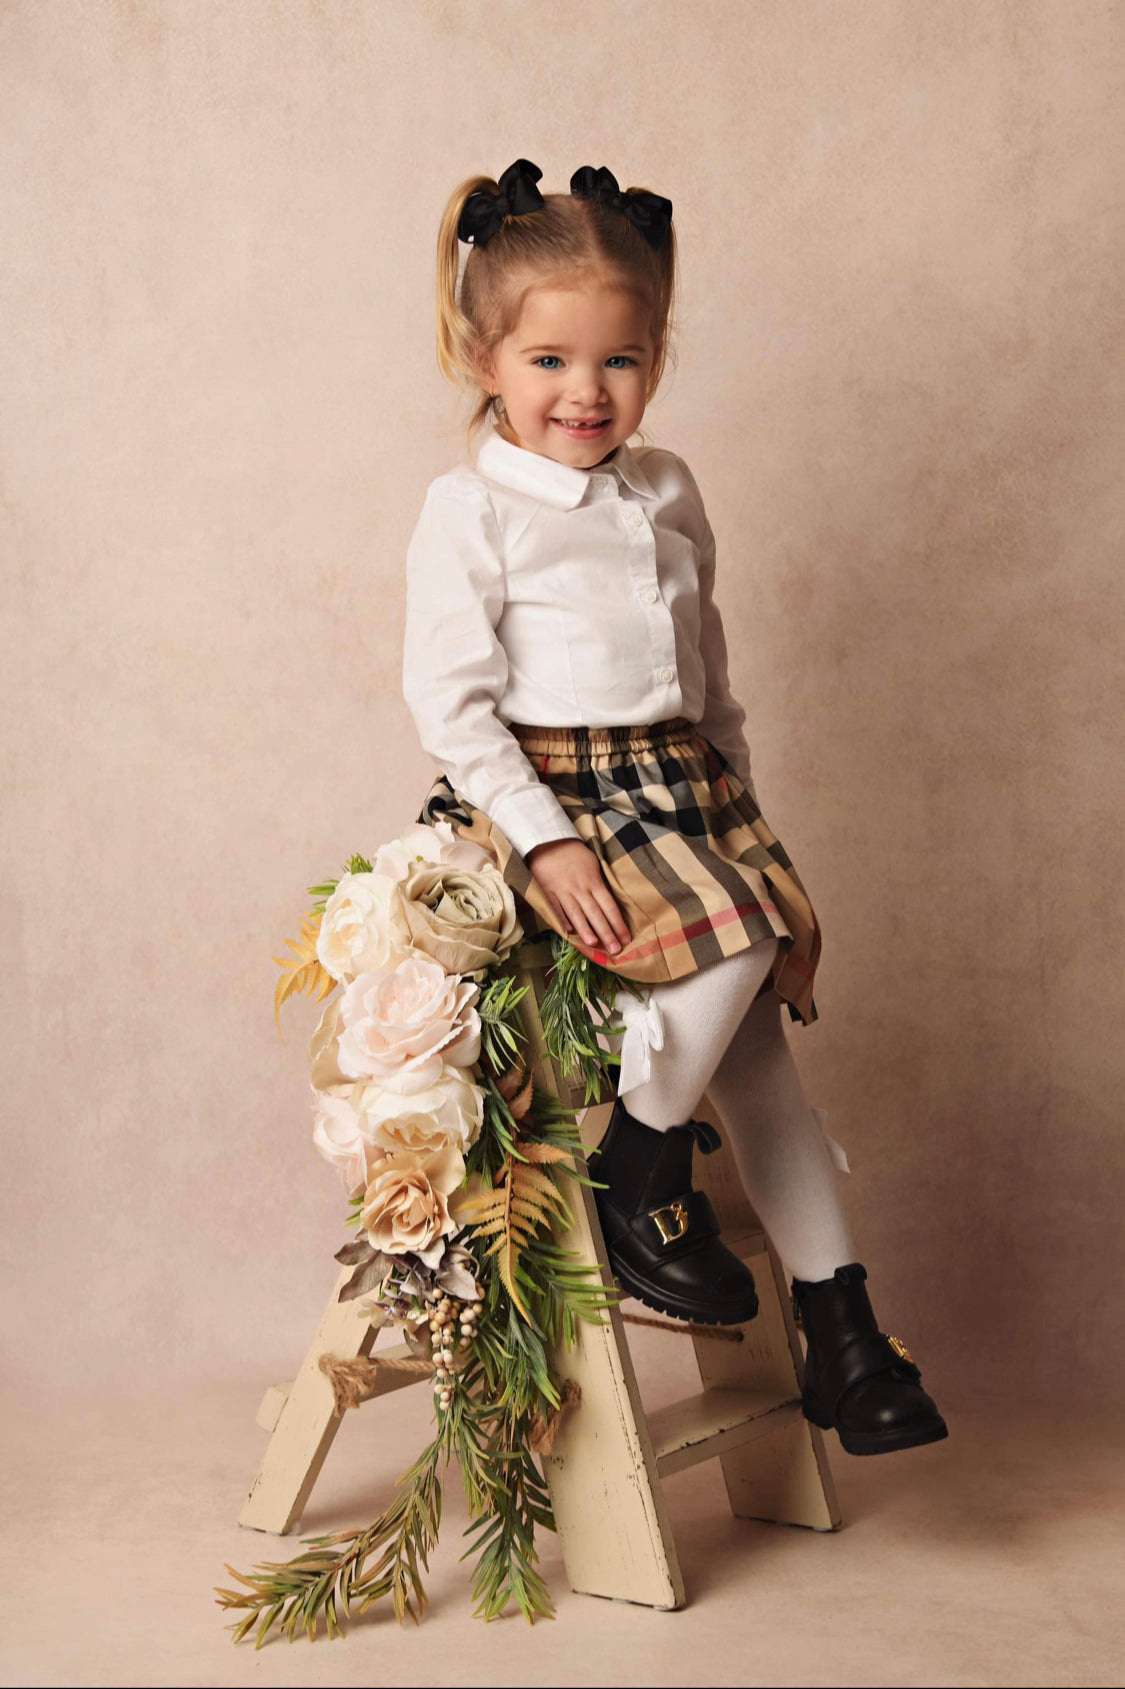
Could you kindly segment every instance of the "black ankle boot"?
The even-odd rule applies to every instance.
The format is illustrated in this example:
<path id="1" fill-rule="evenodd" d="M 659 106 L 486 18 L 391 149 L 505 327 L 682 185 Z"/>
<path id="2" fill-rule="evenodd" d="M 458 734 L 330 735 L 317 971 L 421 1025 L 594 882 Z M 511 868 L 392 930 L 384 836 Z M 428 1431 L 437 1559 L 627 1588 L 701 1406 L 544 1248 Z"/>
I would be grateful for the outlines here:
<path id="1" fill-rule="evenodd" d="M 590 1175 L 609 1188 L 593 1191 L 611 1266 L 624 1290 L 659 1312 L 702 1323 L 741 1324 L 756 1317 L 758 1302 L 751 1271 L 718 1240 L 720 1227 L 706 1193 L 692 1189 L 691 1176 L 694 1143 L 707 1154 L 720 1146 L 720 1136 L 710 1124 L 695 1121 L 661 1132 L 634 1119 L 618 1098 L 602 1143 L 589 1159 Z"/>
<path id="2" fill-rule="evenodd" d="M 831 1279 L 813 1282 L 792 1280 L 794 1303 L 801 1316 L 808 1343 L 802 1404 L 805 1416 L 822 1429 L 836 1428 L 845 1451 L 858 1455 L 895 1451 L 936 1441 L 948 1436 L 947 1426 L 929 1395 L 920 1386 L 921 1373 L 902 1340 L 880 1333 L 865 1285 L 866 1269 L 857 1262 L 838 1268 Z"/>

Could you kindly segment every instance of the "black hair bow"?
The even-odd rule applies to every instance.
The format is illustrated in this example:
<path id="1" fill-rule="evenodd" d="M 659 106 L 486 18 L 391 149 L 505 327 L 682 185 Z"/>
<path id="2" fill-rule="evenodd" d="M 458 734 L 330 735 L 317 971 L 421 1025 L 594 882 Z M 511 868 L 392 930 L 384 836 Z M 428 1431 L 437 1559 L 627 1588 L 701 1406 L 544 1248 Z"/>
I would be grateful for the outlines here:
<path id="1" fill-rule="evenodd" d="M 535 185 L 542 176 L 542 172 L 533 162 L 520 158 L 510 165 L 499 178 L 497 191 L 477 188 L 468 196 L 459 219 L 458 239 L 483 248 L 500 229 L 506 216 L 517 216 L 543 208 L 545 201 Z"/>
<path id="2" fill-rule="evenodd" d="M 665 244 L 672 215 L 672 200 L 649 192 L 623 193 L 613 173 L 606 167 L 595 168 L 585 165 L 571 176 L 570 189 L 572 195 L 594 200 L 625 215 L 654 249 L 659 250 Z"/>

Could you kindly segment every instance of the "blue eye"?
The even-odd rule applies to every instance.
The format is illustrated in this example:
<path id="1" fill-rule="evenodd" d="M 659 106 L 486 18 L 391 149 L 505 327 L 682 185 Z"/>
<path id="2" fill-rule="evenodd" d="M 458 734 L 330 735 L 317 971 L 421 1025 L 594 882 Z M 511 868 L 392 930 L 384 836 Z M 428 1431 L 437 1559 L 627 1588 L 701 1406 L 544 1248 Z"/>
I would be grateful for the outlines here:
<path id="1" fill-rule="evenodd" d="M 540 367 L 550 363 L 558 364 L 560 360 L 557 355 L 549 354 L 533 359 L 533 364 Z M 610 362 L 622 363 L 627 366 L 636 364 L 636 360 L 624 354 L 612 355 Z"/>

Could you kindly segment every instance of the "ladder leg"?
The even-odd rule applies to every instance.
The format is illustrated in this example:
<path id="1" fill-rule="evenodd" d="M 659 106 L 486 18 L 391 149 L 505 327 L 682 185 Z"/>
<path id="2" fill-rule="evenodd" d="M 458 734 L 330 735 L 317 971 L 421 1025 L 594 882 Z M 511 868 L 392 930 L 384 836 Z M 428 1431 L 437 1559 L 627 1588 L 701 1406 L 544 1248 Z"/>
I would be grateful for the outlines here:
<path id="1" fill-rule="evenodd" d="M 561 1424 L 552 1455 L 543 1460 L 568 1578 L 573 1590 L 672 1610 L 685 1604 L 684 1588 L 653 1450 L 620 1315 L 612 1309 L 607 1326 L 581 1325 L 575 1349 L 554 1356 L 557 1375 L 574 1379 L 582 1390 L 581 1407 Z M 576 1249 L 585 1261 L 597 1261 L 602 1249 L 590 1192 L 584 1188 L 573 1194 L 574 1228 L 559 1238 L 564 1247 Z M 612 1281 L 603 1256 L 604 1282 Z"/>
<path id="2" fill-rule="evenodd" d="M 743 1329 L 744 1341 L 738 1345 L 695 1339 L 696 1355 L 704 1387 L 747 1389 L 799 1402 L 803 1377 L 803 1356 L 781 1264 L 747 1201 L 726 1145 L 719 1153 L 698 1160 L 698 1183 L 709 1192 L 726 1236 L 733 1240 L 757 1231 L 758 1241 L 752 1259 L 760 1305 L 759 1315 Z M 803 1525 L 825 1532 L 840 1528 L 841 1516 L 821 1431 L 802 1417 L 719 1457 L 731 1507 L 735 1516 Z M 695 1114 L 722 1129 L 718 1115 L 705 1097 Z"/>
<path id="3" fill-rule="evenodd" d="M 328 1351 L 348 1360 L 371 1353 L 378 1331 L 357 1313 L 353 1302 L 340 1303 L 337 1296 L 354 1269 L 344 1267 L 319 1328 L 295 1380 L 285 1393 L 270 1442 L 238 1520 L 243 1526 L 283 1536 L 298 1522 L 341 1423 L 334 1413 L 334 1397 L 330 1381 L 319 1369 L 319 1357 Z M 275 1386 L 263 1408 L 281 1393 Z"/>
<path id="4" fill-rule="evenodd" d="M 559 1427 L 552 1454 L 543 1461 L 568 1579 L 573 1590 L 669 1610 L 684 1606 L 685 1592 L 652 1445 L 620 1314 L 613 1308 L 605 1325 L 580 1324 L 574 1349 L 559 1348 L 552 1361 L 557 1378 L 575 1380 L 582 1392 L 581 1404 Z M 571 1182 L 566 1188 L 574 1226 L 558 1236 L 559 1244 L 600 1269 L 603 1284 L 613 1283 L 590 1190 Z M 536 1082 L 570 1103 L 572 1099 L 545 1053 L 535 988 L 530 989 L 521 1003 L 530 1057 L 539 1052 L 535 1067 Z M 604 1131 L 612 1103 L 587 1109 L 581 1119 L 586 1148 L 594 1146 Z M 541 988 L 541 974 L 524 980 Z"/>
<path id="5" fill-rule="evenodd" d="M 803 1525 L 823 1532 L 838 1529 L 841 1517 L 821 1432 L 802 1417 L 719 1458 L 732 1511 L 738 1517 Z M 695 1345 L 705 1386 L 740 1385 L 789 1394 L 800 1400 L 800 1341 L 793 1323 L 780 1262 L 769 1244 L 753 1261 L 761 1308 L 757 1319 L 744 1329 L 746 1341 L 738 1347 L 701 1340 Z"/>

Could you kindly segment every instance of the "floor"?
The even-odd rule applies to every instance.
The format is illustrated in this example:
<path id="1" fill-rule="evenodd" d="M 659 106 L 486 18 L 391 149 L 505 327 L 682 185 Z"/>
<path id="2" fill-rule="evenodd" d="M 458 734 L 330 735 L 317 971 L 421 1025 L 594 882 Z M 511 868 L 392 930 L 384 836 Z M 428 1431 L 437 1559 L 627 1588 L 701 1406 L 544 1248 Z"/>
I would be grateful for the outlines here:
<path id="1" fill-rule="evenodd" d="M 372 1611 L 340 1641 L 232 1645 L 211 1587 L 260 1559 L 287 1559 L 299 1542 L 242 1531 L 234 1521 L 265 1440 L 253 1419 L 264 1381 L 249 1376 L 171 1394 L 63 1403 L 33 1412 L 9 1399 L 4 1417 L 5 1480 L 0 1681 L 15 1685 L 334 1685 L 345 1681 L 450 1685 L 568 1684 L 848 1685 L 1117 1685 L 1125 1667 L 1120 1574 L 1125 1561 L 1125 1471 L 1112 1424 L 1074 1425 L 943 1403 L 952 1431 L 946 1443 L 875 1459 L 854 1459 L 828 1440 L 845 1522 L 835 1535 L 732 1519 L 715 1462 L 676 1476 L 665 1486 L 690 1602 L 671 1614 L 570 1594 L 553 1536 L 542 1542 L 542 1563 L 558 1605 L 557 1619 L 531 1627 L 517 1617 L 485 1626 L 469 1614 L 467 1569 L 457 1563 L 465 1517 L 455 1473 L 447 1488 L 443 1536 L 428 1585 L 431 1604 L 421 1629 L 399 1630 L 389 1613 Z M 367 1521 L 384 1505 L 394 1476 L 410 1459 L 427 1429 L 425 1392 L 411 1389 L 348 1414 L 301 1527 L 304 1534 Z"/>

